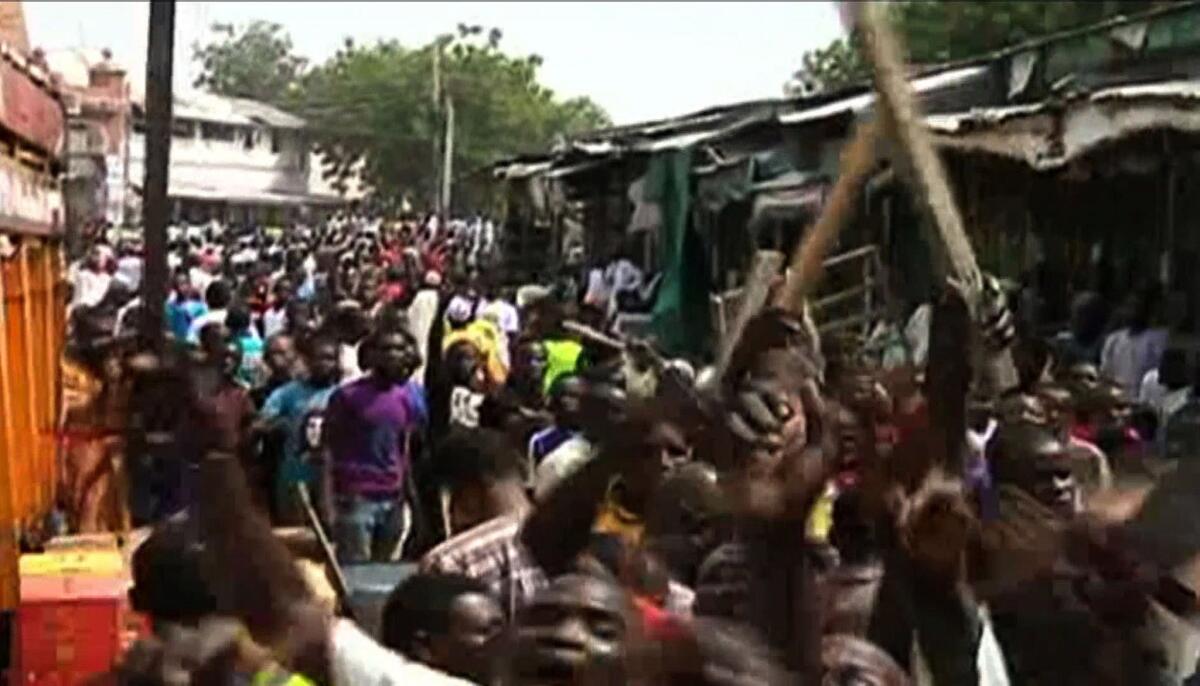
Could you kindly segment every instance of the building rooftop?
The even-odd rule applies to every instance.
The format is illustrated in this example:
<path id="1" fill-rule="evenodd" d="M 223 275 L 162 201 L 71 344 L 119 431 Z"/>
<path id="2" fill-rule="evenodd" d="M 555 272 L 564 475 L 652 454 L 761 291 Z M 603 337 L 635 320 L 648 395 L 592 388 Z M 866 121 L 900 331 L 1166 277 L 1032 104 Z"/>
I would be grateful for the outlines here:
<path id="1" fill-rule="evenodd" d="M 201 91 L 192 91 L 184 93 L 176 93 L 174 97 L 174 112 L 177 117 L 222 123 L 248 125 L 256 124 L 273 128 L 300 129 L 306 125 L 304 120 L 268 104 L 248 99 L 229 97 Z"/>
<path id="2" fill-rule="evenodd" d="M 176 117 L 231 124 L 268 126 L 272 128 L 301 129 L 306 125 L 304 120 L 269 104 L 249 99 L 224 96 L 197 90 L 188 90 L 174 94 L 174 108 Z M 46 52 L 45 58 L 50 70 L 58 75 L 64 85 L 75 88 L 86 88 L 89 84 L 89 71 L 96 66 L 112 62 L 104 50 L 96 48 L 68 48 Z M 131 78 L 130 85 L 132 102 L 139 108 L 144 101 L 144 90 L 141 78 Z"/>

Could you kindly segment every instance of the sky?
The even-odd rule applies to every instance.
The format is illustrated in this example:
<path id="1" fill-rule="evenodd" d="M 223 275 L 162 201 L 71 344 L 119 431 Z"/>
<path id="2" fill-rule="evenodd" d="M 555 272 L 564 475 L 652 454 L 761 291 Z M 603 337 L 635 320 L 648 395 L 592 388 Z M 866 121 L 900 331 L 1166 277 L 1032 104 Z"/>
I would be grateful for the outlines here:
<path id="1" fill-rule="evenodd" d="M 418 46 L 464 22 L 503 30 L 502 48 L 517 54 L 535 53 L 545 58 L 540 80 L 565 97 L 587 95 L 604 107 L 618 124 L 687 114 L 710 106 L 781 95 L 783 82 L 798 68 L 804 50 L 825 44 L 843 32 L 832 2 L 444 2 L 440 3 L 326 2 L 178 2 L 175 45 L 175 88 L 185 88 L 196 74 L 190 47 L 207 35 L 207 27 L 215 21 L 242 24 L 259 18 L 279 23 L 291 34 L 297 53 L 318 62 L 333 54 L 347 35 L 360 44 L 388 37 Z M 112 49 L 115 60 L 136 75 L 144 74 L 148 9 L 147 2 L 52 2 L 43 0 L 24 2 L 30 45 L 49 50 L 84 47 Z"/>

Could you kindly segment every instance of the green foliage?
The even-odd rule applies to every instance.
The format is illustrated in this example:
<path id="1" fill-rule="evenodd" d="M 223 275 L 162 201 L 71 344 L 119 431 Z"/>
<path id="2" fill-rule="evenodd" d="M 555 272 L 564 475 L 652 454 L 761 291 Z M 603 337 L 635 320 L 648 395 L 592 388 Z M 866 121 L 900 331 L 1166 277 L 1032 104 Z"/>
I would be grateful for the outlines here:
<path id="1" fill-rule="evenodd" d="M 899 0 L 889 5 L 898 32 L 905 42 L 911 62 L 918 64 L 938 63 L 972 57 L 1038 37 L 1099 22 L 1111 17 L 1147 11 L 1155 6 L 1170 3 L 1139 0 L 1060 0 L 1048 1 L 1026 0 Z M 869 76 L 862 54 L 854 47 L 858 39 L 839 39 L 824 47 L 809 51 L 801 58 L 804 75 L 828 89 L 834 89 L 860 82 Z"/>
<path id="2" fill-rule="evenodd" d="M 219 94 L 248 98 L 274 103 L 281 102 L 305 68 L 306 60 L 294 54 L 291 39 L 279 24 L 256 20 L 245 27 L 236 27 L 231 24 L 215 24 L 211 27 L 215 37 L 204 45 L 198 44 L 193 45 L 193 59 L 202 65 L 203 71 L 193 85 Z"/>
<path id="3" fill-rule="evenodd" d="M 464 207 L 484 202 L 481 183 L 469 174 L 505 156 L 544 149 L 560 137 L 610 124 L 605 111 L 587 97 L 563 99 L 538 82 L 539 55 L 513 56 L 501 50 L 501 30 L 466 24 L 416 49 L 392 40 L 361 46 L 348 39 L 331 59 L 304 72 L 282 68 L 251 70 L 250 64 L 292 65 L 295 58 L 279 59 L 277 47 L 290 56 L 291 41 L 273 25 L 255 23 L 242 32 L 225 31 L 224 42 L 197 49 L 197 57 L 206 67 L 199 84 L 233 96 L 247 92 L 241 85 L 257 83 L 248 93 L 262 100 L 261 94 L 282 93 L 277 103 L 309 121 L 309 133 L 326 160 L 325 174 L 339 182 L 358 172 L 386 200 L 410 199 L 419 204 L 434 198 L 440 154 L 434 148 L 441 141 L 447 101 L 452 101 L 455 115 L 454 175 L 456 203 Z M 433 80 L 435 52 L 439 54 L 440 94 L 435 97 Z M 285 85 L 278 88 L 266 75 L 285 74 Z"/>
<path id="4" fill-rule="evenodd" d="M 786 86 L 789 95 L 805 95 L 808 91 L 818 87 L 832 91 L 860 82 L 869 77 L 869 72 L 859 47 L 857 35 L 853 34 L 850 38 L 842 38 L 836 39 L 826 46 L 808 51 L 802 56 L 802 70 L 796 76 L 797 81 Z"/>

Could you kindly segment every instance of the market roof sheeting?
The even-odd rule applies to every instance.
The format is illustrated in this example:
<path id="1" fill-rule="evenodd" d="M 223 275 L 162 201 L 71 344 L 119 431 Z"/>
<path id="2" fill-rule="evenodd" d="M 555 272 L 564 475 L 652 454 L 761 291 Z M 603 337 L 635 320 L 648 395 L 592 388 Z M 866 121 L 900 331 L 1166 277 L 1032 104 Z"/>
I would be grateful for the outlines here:
<path id="1" fill-rule="evenodd" d="M 259 101 L 241 98 L 228 98 L 233 104 L 234 111 L 250 119 L 273 128 L 292 129 L 300 129 L 306 126 L 305 120 L 275 107 Z"/>
<path id="2" fill-rule="evenodd" d="M 495 178 L 502 179 L 516 179 L 527 178 L 541 173 L 550 169 L 553 163 L 550 161 L 541 161 L 543 162 L 524 163 L 516 162 L 495 168 L 493 174 Z"/>
<path id="3" fill-rule="evenodd" d="M 777 118 L 782 125 L 793 125 L 807 123 L 846 114 L 856 114 L 871 107 L 875 101 L 875 93 L 870 91 L 858 95 L 826 103 L 812 108 L 782 114 Z M 965 83 L 988 72 L 988 65 L 978 65 L 958 68 L 918 78 L 911 80 L 912 90 L 918 94 L 924 94 Z"/>
<path id="4" fill-rule="evenodd" d="M 191 91 L 175 94 L 173 104 L 173 116 L 178 119 L 189 119 L 206 122 L 245 126 L 262 126 L 279 129 L 303 129 L 306 125 L 306 120 L 264 103 L 244 98 L 229 97 L 201 91 Z"/>
<path id="5" fill-rule="evenodd" d="M 967 152 L 987 153 L 1019 160 L 1040 171 L 1060 168 L 1106 144 L 1149 130 L 1170 130 L 1184 132 L 1200 132 L 1200 80 L 1173 80 L 1153 83 L 1107 88 L 1060 102 L 1008 107 L 979 109 L 961 113 L 926 117 L 939 145 Z"/>
<path id="6" fill-rule="evenodd" d="M 242 204 L 288 206 L 315 205 L 338 205 L 348 203 L 351 199 L 325 193 L 295 193 L 267 190 L 261 190 L 242 187 L 229 187 L 172 181 L 169 185 L 167 196 L 173 198 Z M 134 184 L 135 188 L 141 193 L 140 184 Z"/>
<path id="7" fill-rule="evenodd" d="M 1041 103 L 1027 105 L 1018 105 L 988 108 L 974 108 L 964 112 L 926 115 L 927 126 L 936 133 L 956 134 L 997 125 L 1011 119 L 1044 111 L 1047 107 Z"/>

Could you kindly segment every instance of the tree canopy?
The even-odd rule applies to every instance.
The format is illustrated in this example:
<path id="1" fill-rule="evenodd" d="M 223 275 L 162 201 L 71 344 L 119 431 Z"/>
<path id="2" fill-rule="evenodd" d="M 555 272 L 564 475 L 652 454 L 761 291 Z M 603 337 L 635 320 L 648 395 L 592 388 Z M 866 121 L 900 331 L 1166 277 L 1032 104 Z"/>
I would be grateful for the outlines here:
<path id="1" fill-rule="evenodd" d="M 256 20 L 241 28 L 224 22 L 212 25 L 214 37 L 204 44 L 193 45 L 194 60 L 200 63 L 203 70 L 194 85 L 219 94 L 255 99 L 272 103 L 281 102 L 304 70 L 307 61 L 294 53 L 291 38 L 279 24 Z"/>
<path id="2" fill-rule="evenodd" d="M 309 121 L 309 134 L 327 161 L 326 173 L 339 180 L 359 172 L 385 201 L 408 197 L 419 203 L 433 199 L 440 156 L 435 154 L 436 142 L 441 140 L 448 101 L 454 108 L 454 168 L 456 202 L 464 209 L 483 200 L 468 174 L 504 156 L 545 149 L 555 138 L 610 124 L 606 112 L 587 97 L 563 99 L 538 81 L 539 55 L 513 56 L 501 49 L 502 34 L 499 29 L 459 24 L 455 30 L 419 47 L 408 47 L 393 39 L 361 46 L 348 38 L 331 58 L 304 71 L 288 72 L 288 83 L 279 91 L 263 88 L 259 93 L 283 92 L 277 103 Z M 267 68 L 252 74 L 240 65 L 261 59 L 262 34 L 275 38 L 271 45 L 292 47 L 287 35 L 268 24 L 256 30 L 254 40 L 246 39 L 254 24 L 243 31 L 223 34 L 221 43 L 198 48 L 196 56 L 206 69 L 199 83 L 222 94 L 241 95 L 241 86 L 256 79 L 268 84 Z M 434 77 L 435 52 L 439 63 L 440 92 L 435 98 Z"/>
<path id="3" fill-rule="evenodd" d="M 1147 2 L 1143 0 L 1057 0 L 1053 2 L 1030 0 L 958 0 L 951 2 L 936 0 L 899 0 L 888 5 L 898 32 L 905 42 L 911 62 L 918 64 L 946 62 L 979 55 L 1013 44 L 1061 31 L 1093 24 L 1115 16 L 1138 13 L 1170 2 Z M 848 39 L 837 39 L 825 46 L 803 54 L 801 69 L 787 87 L 795 93 L 803 82 L 831 90 L 864 81 L 869 75 L 855 34 Z"/>

